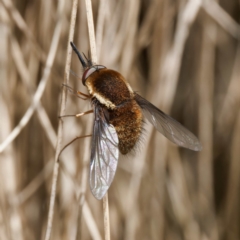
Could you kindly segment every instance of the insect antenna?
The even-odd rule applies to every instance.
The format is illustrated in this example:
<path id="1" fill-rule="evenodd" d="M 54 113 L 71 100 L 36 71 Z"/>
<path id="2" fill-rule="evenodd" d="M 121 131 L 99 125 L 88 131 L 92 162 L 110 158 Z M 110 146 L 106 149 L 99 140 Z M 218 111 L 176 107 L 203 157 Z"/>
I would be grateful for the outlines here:
<path id="1" fill-rule="evenodd" d="M 89 57 L 85 57 L 87 56 L 83 53 L 84 56 L 87 62 L 89 67 L 91 67 L 93 64 L 91 58 L 90 59 L 90 54 L 88 51 L 88 55 Z"/>

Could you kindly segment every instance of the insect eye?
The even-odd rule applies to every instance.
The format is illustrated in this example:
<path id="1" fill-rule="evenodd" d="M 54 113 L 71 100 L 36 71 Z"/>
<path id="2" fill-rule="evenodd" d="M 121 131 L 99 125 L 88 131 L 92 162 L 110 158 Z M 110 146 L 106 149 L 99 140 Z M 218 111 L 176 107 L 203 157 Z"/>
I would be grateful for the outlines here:
<path id="1" fill-rule="evenodd" d="M 90 75 L 96 71 L 97 71 L 101 69 L 106 68 L 105 66 L 101 65 L 95 65 L 87 69 L 84 73 L 82 77 L 82 82 L 85 87 L 85 83 L 87 79 Z"/>

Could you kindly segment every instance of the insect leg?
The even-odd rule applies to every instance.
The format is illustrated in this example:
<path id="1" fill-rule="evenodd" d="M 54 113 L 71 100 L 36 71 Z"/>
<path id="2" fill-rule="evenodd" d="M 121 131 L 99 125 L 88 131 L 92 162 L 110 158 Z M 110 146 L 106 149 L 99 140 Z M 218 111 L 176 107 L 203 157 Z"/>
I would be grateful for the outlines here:
<path id="1" fill-rule="evenodd" d="M 93 110 L 90 110 L 88 111 L 74 115 L 77 117 L 78 117 L 91 113 L 93 113 Z"/>
<path id="2" fill-rule="evenodd" d="M 87 99 L 91 98 L 91 95 L 85 94 L 79 91 L 74 90 L 74 89 L 69 86 L 65 84 L 62 84 L 62 86 L 67 88 L 69 91 L 71 93 L 79 98 L 83 100 L 87 100 Z M 83 96 L 85 97 L 83 99 L 82 95 Z M 81 94 L 82 96 L 80 96 Z"/>
<path id="3" fill-rule="evenodd" d="M 79 91 L 77 91 L 77 94 L 80 95 L 85 96 L 85 99 L 84 100 L 91 98 L 91 95 L 85 94 Z M 82 99 L 83 99 L 83 98 L 82 97 Z"/>
<path id="4" fill-rule="evenodd" d="M 76 137 L 64 146 L 59 153 L 57 158 L 57 162 L 59 162 L 59 158 L 62 152 L 70 145 L 77 140 L 80 139 L 87 137 L 91 137 L 92 135 L 91 134 L 89 135 L 80 136 Z"/>
<path id="5" fill-rule="evenodd" d="M 90 113 L 93 113 L 93 110 L 90 110 L 88 111 L 76 114 L 68 115 L 59 116 L 59 118 L 68 117 L 80 117 L 84 115 L 86 115 Z"/>

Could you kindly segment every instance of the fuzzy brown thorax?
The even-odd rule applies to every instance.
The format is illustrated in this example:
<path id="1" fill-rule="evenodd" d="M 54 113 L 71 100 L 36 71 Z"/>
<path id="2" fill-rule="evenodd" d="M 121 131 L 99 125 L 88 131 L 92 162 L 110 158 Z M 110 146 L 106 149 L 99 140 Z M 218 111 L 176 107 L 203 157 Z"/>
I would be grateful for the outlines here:
<path id="1" fill-rule="evenodd" d="M 97 70 L 88 77 L 85 83 L 87 87 L 90 94 L 94 97 L 102 104 L 106 106 L 107 108 L 112 109 L 116 108 L 116 106 L 124 102 L 133 98 L 133 91 L 130 86 L 122 75 L 116 71 L 105 68 Z"/>
<path id="2" fill-rule="evenodd" d="M 113 125 L 118 135 L 119 141 L 119 149 L 122 154 L 126 154 L 132 150 L 136 144 L 141 134 L 143 118 L 142 113 L 140 108 L 134 99 L 134 93 L 132 89 L 123 76 L 119 73 L 113 70 L 104 68 L 95 71 L 86 79 L 85 84 L 93 98 L 96 98 L 101 104 L 105 106 L 109 114 L 109 123 Z"/>

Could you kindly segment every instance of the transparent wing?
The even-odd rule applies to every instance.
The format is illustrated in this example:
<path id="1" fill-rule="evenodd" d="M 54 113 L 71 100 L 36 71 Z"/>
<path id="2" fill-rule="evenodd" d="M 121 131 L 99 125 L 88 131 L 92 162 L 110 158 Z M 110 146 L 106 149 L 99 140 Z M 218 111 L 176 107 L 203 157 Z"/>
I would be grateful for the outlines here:
<path id="1" fill-rule="evenodd" d="M 116 172 L 119 155 L 118 142 L 118 137 L 115 128 L 107 122 L 104 112 L 103 108 L 97 104 L 94 104 L 94 117 L 93 134 L 91 146 L 91 151 L 90 174 L 90 187 L 93 194 L 97 199 L 101 200 L 106 193 L 112 182 Z"/>
<path id="2" fill-rule="evenodd" d="M 183 147 L 196 151 L 200 151 L 202 148 L 201 144 L 198 139 L 197 137 L 184 127 L 178 122 L 160 110 L 141 96 L 135 93 L 135 99 L 141 108 L 143 112 L 144 115 L 151 124 L 161 133 L 171 141 L 180 146 Z"/>

